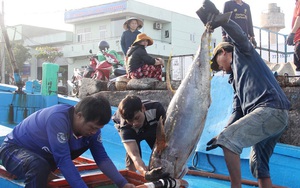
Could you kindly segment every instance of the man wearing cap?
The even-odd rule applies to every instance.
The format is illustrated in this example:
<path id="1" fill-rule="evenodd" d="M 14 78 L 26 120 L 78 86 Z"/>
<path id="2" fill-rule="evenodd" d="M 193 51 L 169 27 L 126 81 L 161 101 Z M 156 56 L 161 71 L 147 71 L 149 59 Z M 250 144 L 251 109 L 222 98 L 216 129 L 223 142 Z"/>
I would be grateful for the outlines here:
<path id="1" fill-rule="evenodd" d="M 123 27 L 125 31 L 123 33 L 121 37 L 121 44 L 122 50 L 124 54 L 125 55 L 126 55 L 129 48 L 132 44 L 136 38 L 139 33 L 142 33 L 139 31 L 143 26 L 143 22 L 139 19 L 135 17 L 131 17 L 124 22 Z"/>
<path id="2" fill-rule="evenodd" d="M 242 149 L 251 146 L 250 163 L 250 168 L 254 177 L 258 179 L 259 188 L 272 188 L 272 183 L 269 170 L 269 160 L 276 144 L 282 134 L 288 126 L 288 111 L 290 107 L 290 103 L 275 78 L 271 71 L 249 41 L 247 36 L 237 24 L 230 19 L 226 22 L 219 21 L 222 16 L 216 8 L 214 4 L 208 0 L 205 0 L 202 7 L 196 13 L 207 28 L 211 31 L 217 27 L 221 26 L 231 38 L 234 43 L 223 42 L 217 45 L 213 51 L 213 55 L 211 67 L 214 71 L 222 70 L 230 75 L 229 82 L 233 86 L 234 94 L 232 114 L 225 129 L 218 135 L 212 139 L 207 144 L 206 151 L 219 147 L 223 149 L 225 161 L 229 172 L 232 188 L 241 188 L 240 156 Z"/>
<path id="3" fill-rule="evenodd" d="M 138 79 L 143 78 L 155 78 L 160 81 L 162 80 L 162 70 L 161 66 L 164 64 L 162 59 L 160 58 L 154 58 L 149 55 L 146 50 L 146 46 L 150 46 L 153 44 L 153 40 L 148 36 L 144 33 L 139 33 L 141 34 L 138 34 L 130 49 L 128 50 L 127 54 L 128 58 L 127 62 L 128 68 L 128 77 L 130 78 L 134 78 Z"/>

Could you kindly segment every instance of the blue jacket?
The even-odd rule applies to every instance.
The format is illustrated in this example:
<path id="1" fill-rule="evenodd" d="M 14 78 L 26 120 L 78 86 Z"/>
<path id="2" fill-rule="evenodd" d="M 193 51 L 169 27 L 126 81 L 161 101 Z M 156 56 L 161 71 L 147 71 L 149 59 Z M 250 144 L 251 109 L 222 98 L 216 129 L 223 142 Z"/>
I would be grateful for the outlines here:
<path id="1" fill-rule="evenodd" d="M 133 43 L 135 41 L 138 34 L 141 33 L 140 31 L 136 30 L 133 32 L 130 31 L 132 30 L 128 30 L 124 31 L 121 37 L 121 47 L 124 54 L 125 56 L 129 48 Z"/>
<path id="2" fill-rule="evenodd" d="M 290 103 L 277 81 L 272 72 L 257 52 L 249 41 L 246 35 L 234 21 L 231 20 L 227 23 L 222 25 L 223 28 L 233 40 L 234 47 L 233 56 L 233 60 L 231 65 L 232 71 L 229 80 L 233 87 L 234 92 L 233 113 L 229 123 L 229 125 L 241 117 L 251 112 L 258 107 L 267 107 L 290 110 Z"/>
<path id="3" fill-rule="evenodd" d="M 46 160 L 48 161 L 53 170 L 58 167 L 70 185 L 75 188 L 75 187 L 82 188 L 87 187 L 72 161 L 72 160 L 80 155 L 89 148 L 94 159 L 100 170 L 115 182 L 119 187 L 123 187 L 128 181 L 118 173 L 118 171 L 107 154 L 103 146 L 101 138 L 101 129 L 94 135 L 87 137 L 80 137 L 78 138 L 73 135 L 72 126 L 74 106 L 60 104 L 40 110 L 32 114 L 17 125 L 10 134 L 8 134 L 4 141 L 10 143 L 12 143 L 36 153 Z"/>

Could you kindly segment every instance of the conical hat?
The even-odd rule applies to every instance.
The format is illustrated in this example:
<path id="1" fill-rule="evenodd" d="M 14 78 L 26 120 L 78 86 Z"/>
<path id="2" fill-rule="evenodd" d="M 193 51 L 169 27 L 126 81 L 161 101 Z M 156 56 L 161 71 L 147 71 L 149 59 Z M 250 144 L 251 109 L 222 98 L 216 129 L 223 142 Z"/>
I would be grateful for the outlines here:
<path id="1" fill-rule="evenodd" d="M 132 20 L 137 20 L 138 26 L 137 28 L 138 30 L 142 28 L 143 26 L 143 21 L 135 17 L 131 17 L 125 21 L 123 25 L 124 30 L 128 30 L 129 28 L 128 23 Z"/>

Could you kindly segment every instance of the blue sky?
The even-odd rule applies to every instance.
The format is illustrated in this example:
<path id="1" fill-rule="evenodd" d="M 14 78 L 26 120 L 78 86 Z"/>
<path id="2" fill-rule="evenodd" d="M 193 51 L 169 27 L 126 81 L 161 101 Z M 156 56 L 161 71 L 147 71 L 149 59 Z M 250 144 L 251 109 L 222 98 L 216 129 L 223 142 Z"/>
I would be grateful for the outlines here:
<path id="1" fill-rule="evenodd" d="M 5 20 L 5 24 L 8 25 L 25 24 L 46 27 L 71 30 L 72 26 L 64 24 L 63 15 L 65 10 L 68 10 L 82 7 L 86 7 L 114 1 L 115 0 L 47 0 L 28 0 L 24 1 L 16 0 L 0 0 L 4 2 Z M 295 0 L 261 0 L 258 5 L 258 0 L 246 0 L 244 1 L 250 5 L 254 24 L 256 26 L 260 26 L 260 15 L 263 11 L 267 11 L 269 3 L 276 3 L 285 15 L 285 25 L 287 27 L 279 32 L 286 34 L 290 33 L 291 22 Z M 195 11 L 201 6 L 201 0 L 186 0 L 182 1 L 166 0 L 135 0 L 141 2 L 184 14 L 190 16 L 196 17 Z M 225 0 L 212 0 L 216 5 L 218 9 L 222 10 Z"/>

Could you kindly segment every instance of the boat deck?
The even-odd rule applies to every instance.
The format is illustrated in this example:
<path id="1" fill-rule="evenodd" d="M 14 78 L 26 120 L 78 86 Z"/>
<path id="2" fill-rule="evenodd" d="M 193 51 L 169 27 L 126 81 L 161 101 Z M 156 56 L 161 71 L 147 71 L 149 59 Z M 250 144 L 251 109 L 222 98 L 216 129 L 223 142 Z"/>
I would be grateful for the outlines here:
<path id="1" fill-rule="evenodd" d="M 144 183 L 145 181 L 143 177 L 135 173 L 130 172 L 125 170 L 125 165 L 124 161 L 125 155 L 125 150 L 123 146 L 119 140 L 112 142 L 105 138 L 112 134 L 116 136 L 117 131 L 113 132 L 108 126 L 107 129 L 103 127 L 103 142 L 107 152 L 117 167 L 124 176 L 132 183 L 139 185 Z M 97 168 L 97 166 L 93 163 L 91 153 L 88 151 L 82 155 L 83 158 L 73 161 L 82 175 L 83 179 L 92 187 L 98 187 L 95 185 L 99 184 L 103 187 L 107 188 L 111 187 L 115 187 L 110 180 L 105 177 Z M 195 171 L 188 172 L 194 175 L 187 175 L 182 178 L 189 183 L 189 188 L 195 188 L 204 187 L 211 188 L 230 187 L 230 183 L 228 180 L 224 180 L 211 177 L 210 178 L 211 174 L 207 173 L 202 173 Z M 2 165 L 0 169 L 0 183 L 1 187 L 18 188 L 24 187 L 22 180 L 16 180 L 15 177 L 5 171 Z M 60 187 L 67 187 L 68 185 L 64 179 L 59 173 L 59 171 L 56 171 L 57 175 L 60 178 L 53 180 L 49 183 L 49 188 Z M 2 142 L 6 134 L 11 131 L 10 127 L 4 125 L 0 125 L 0 142 Z M 149 160 L 150 156 L 150 152 L 147 148 L 142 155 L 146 165 Z M 245 185 L 242 187 L 247 188 L 254 187 L 256 186 L 250 185 Z M 144 143 L 141 147 L 147 147 Z"/>

